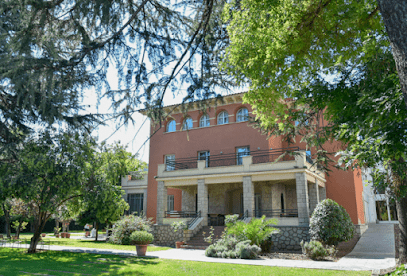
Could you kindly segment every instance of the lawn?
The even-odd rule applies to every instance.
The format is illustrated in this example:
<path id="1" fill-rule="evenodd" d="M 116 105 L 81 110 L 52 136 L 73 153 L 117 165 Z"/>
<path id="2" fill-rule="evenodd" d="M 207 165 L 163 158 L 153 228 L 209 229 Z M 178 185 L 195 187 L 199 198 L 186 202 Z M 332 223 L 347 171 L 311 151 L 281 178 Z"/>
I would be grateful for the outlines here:
<path id="1" fill-rule="evenodd" d="M 107 243 L 104 241 L 94 241 L 94 239 L 83 240 L 55 238 L 48 238 L 46 237 L 42 239 L 51 245 L 78 247 L 92 248 L 105 249 L 128 250 L 135 251 L 136 247 L 133 245 L 120 245 Z M 153 246 L 149 245 L 147 250 L 148 252 L 166 250 L 170 249 L 170 247 Z M 26 239 L 26 243 L 30 243 L 29 242 L 33 234 L 21 234 L 19 239 Z"/>
<path id="2" fill-rule="evenodd" d="M 184 261 L 149 258 L 125 257 L 109 255 L 47 251 L 36 254 L 26 254 L 23 250 L 6 248 L 0 248 L 0 275 L 89 275 L 234 275 L 232 276 L 241 275 L 370 275 L 372 272 L 365 271 L 361 272 L 345 271 L 320 270 L 257 266 L 213 263 Z"/>

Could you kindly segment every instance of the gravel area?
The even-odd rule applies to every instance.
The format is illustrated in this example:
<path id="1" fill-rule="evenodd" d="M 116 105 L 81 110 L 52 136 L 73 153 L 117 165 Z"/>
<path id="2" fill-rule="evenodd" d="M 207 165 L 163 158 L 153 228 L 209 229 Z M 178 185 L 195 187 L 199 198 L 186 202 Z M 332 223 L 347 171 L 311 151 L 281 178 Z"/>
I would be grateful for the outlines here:
<path id="1" fill-rule="evenodd" d="M 309 258 L 301 252 L 297 251 L 298 252 L 275 252 L 263 254 L 259 257 L 265 259 L 278 259 L 301 260 L 312 260 Z M 337 261 L 344 256 L 351 252 L 358 241 L 360 237 L 360 236 L 356 234 L 353 239 L 347 242 L 342 242 L 338 244 L 337 249 L 338 250 L 337 254 L 335 258 L 329 257 L 325 258 L 324 261 L 332 261 L 336 262 Z"/>

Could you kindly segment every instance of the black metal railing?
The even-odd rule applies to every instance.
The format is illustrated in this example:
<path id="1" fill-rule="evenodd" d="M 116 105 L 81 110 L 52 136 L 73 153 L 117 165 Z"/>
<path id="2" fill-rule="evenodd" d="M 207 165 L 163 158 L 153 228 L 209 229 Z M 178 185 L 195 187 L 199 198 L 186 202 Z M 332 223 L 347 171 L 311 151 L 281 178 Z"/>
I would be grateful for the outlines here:
<path id="1" fill-rule="evenodd" d="M 306 154 L 306 161 L 312 165 L 314 162 L 312 159 L 312 157 L 310 155 Z"/>
<path id="2" fill-rule="evenodd" d="M 198 214 L 198 212 L 192 211 L 165 211 L 165 218 L 196 218 Z"/>
<path id="3" fill-rule="evenodd" d="M 262 217 L 263 215 L 267 217 L 298 217 L 298 209 L 271 209 L 267 210 L 254 210 L 253 212 L 253 216 L 256 217 Z"/>
<path id="4" fill-rule="evenodd" d="M 238 220 L 242 220 L 243 221 L 250 216 L 249 215 L 248 210 L 247 209 L 239 219 L 238 217 Z"/>
<path id="5" fill-rule="evenodd" d="M 224 226 L 225 224 L 225 216 L 221 214 L 216 215 L 212 214 L 208 214 L 208 226 Z"/>
<path id="6" fill-rule="evenodd" d="M 192 219 L 187 222 L 188 230 L 201 216 L 201 211 L 198 211 L 196 217 Z"/>
<path id="7" fill-rule="evenodd" d="M 286 161 L 295 160 L 295 153 L 293 152 L 299 151 L 299 147 L 289 147 L 287 148 L 276 149 L 270 150 L 259 150 L 241 153 L 227 153 L 209 156 L 202 160 L 206 161 L 206 166 L 209 167 L 232 166 L 233 165 L 242 165 L 242 158 L 245 156 L 252 156 L 252 164 L 266 163 L 278 161 Z M 172 161 L 166 161 L 165 165 L 167 171 L 186 169 L 190 169 L 197 168 L 197 161 L 200 160 L 196 157 L 191 157 L 187 158 L 183 158 Z"/>

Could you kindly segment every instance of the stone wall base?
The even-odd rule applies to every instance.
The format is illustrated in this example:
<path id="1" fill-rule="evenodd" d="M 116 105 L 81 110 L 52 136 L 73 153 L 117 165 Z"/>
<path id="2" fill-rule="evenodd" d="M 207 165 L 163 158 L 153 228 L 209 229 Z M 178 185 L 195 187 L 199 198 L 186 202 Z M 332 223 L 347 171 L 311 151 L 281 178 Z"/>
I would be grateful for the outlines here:
<path id="1" fill-rule="evenodd" d="M 361 236 L 368 228 L 368 224 L 355 224 L 355 227 L 356 233 L 360 235 Z"/>
<path id="2" fill-rule="evenodd" d="M 154 239 L 153 243 L 156 245 L 162 246 L 175 247 L 175 242 L 178 241 L 182 241 L 183 239 L 183 231 L 180 231 L 174 232 L 171 226 L 172 225 L 159 225 L 155 224 L 157 225 L 153 225 L 153 231 Z"/>
<path id="3" fill-rule="evenodd" d="M 305 243 L 306 242 L 310 241 L 309 227 L 297 226 L 272 226 L 278 229 L 280 233 L 272 235 L 273 247 L 272 245 L 271 251 L 301 251 L 300 243 L 303 239 Z"/>

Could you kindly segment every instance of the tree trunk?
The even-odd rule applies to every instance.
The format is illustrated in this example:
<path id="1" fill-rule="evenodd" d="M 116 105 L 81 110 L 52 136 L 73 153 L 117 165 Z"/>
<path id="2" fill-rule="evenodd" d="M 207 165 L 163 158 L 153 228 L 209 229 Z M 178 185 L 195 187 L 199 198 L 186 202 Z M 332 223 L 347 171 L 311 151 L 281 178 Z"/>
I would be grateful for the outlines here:
<path id="1" fill-rule="evenodd" d="M 18 240 L 19 238 L 19 237 L 21 230 L 22 218 L 20 218 L 19 223 L 17 230 L 16 236 Z"/>
<path id="2" fill-rule="evenodd" d="M 36 219 L 34 216 L 34 234 L 32 238 L 31 239 L 30 245 L 28 251 L 28 253 L 36 253 L 36 249 L 37 245 L 41 238 L 41 234 L 48 218 L 46 213 L 44 213 L 40 212 Z"/>
<path id="3" fill-rule="evenodd" d="M 98 239 L 98 237 L 99 223 L 97 222 L 95 223 L 96 227 L 95 226 L 96 232 L 95 241 L 99 240 Z"/>
<path id="4" fill-rule="evenodd" d="M 399 227 L 400 231 L 399 244 L 399 260 L 400 264 L 405 263 L 407 263 L 407 196 L 405 196 L 401 199 L 397 199 L 396 202 L 396 206 L 398 215 Z"/>
<path id="5" fill-rule="evenodd" d="M 2 207 L 4 213 L 6 224 L 6 233 L 8 238 L 11 238 L 11 230 L 10 219 L 10 215 L 9 211 L 6 207 L 4 203 L 3 202 Z"/>
<path id="6" fill-rule="evenodd" d="M 387 34 L 389 38 L 390 43 L 398 74 L 400 80 L 400 84 L 406 106 L 407 106 L 407 1 L 393 0 L 377 0 L 378 4 L 385 26 Z"/>

